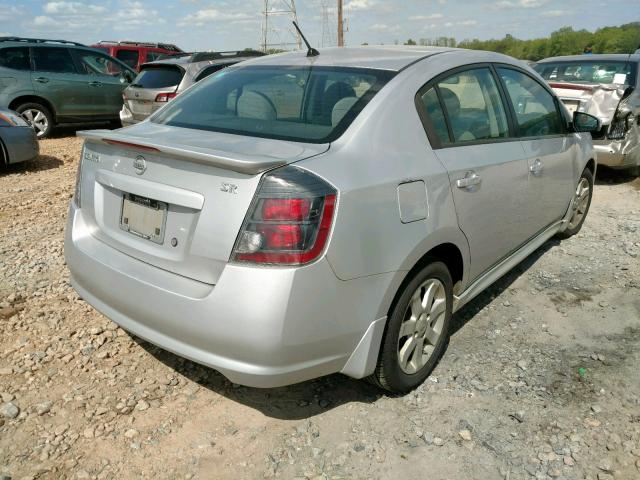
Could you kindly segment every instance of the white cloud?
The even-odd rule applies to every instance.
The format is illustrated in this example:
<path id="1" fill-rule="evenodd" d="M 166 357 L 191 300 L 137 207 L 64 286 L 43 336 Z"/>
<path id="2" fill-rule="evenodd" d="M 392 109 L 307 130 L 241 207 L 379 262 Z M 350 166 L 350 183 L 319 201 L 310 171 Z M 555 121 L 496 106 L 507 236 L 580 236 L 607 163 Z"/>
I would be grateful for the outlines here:
<path id="1" fill-rule="evenodd" d="M 20 16 L 24 15 L 24 11 L 22 7 L 0 3 L 0 21 L 4 22 L 5 21 L 14 21 Z"/>
<path id="2" fill-rule="evenodd" d="M 433 13 L 435 14 L 425 15 L 417 15 L 411 16 L 410 15 L 409 20 L 416 21 L 433 20 L 440 19 L 444 17 L 444 15 L 440 13 Z"/>
<path id="3" fill-rule="evenodd" d="M 218 21 L 225 21 L 231 23 L 245 23 L 248 21 L 257 21 L 257 17 L 244 13 L 231 13 L 212 8 L 205 9 L 199 10 L 182 18 L 178 23 L 179 26 L 203 26 Z"/>
<path id="4" fill-rule="evenodd" d="M 564 10 L 551 10 L 543 12 L 540 15 L 543 17 L 553 18 L 556 17 L 561 17 L 569 15 L 571 12 Z"/>
<path id="5" fill-rule="evenodd" d="M 493 5 L 493 9 L 508 8 L 537 8 L 549 3 L 550 0 L 502 0 Z"/>
<path id="6" fill-rule="evenodd" d="M 108 10 L 103 6 L 82 3 L 80 2 L 72 2 L 60 1 L 58 2 L 48 2 L 44 5 L 43 10 L 46 13 L 56 15 L 85 15 L 90 14 L 103 13 Z"/>

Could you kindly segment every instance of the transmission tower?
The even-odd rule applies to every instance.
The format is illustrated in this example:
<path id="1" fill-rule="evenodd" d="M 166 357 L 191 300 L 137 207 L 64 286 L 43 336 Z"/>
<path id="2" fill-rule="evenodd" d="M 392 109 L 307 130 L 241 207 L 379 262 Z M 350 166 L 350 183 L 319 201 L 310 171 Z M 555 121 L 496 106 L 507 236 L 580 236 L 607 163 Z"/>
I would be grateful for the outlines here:
<path id="1" fill-rule="evenodd" d="M 270 49 L 280 49 L 284 50 L 294 47 L 298 49 L 302 49 L 302 39 L 293 27 L 292 21 L 297 21 L 297 14 L 294 0 L 264 0 L 261 47 L 265 53 Z"/>
<path id="2" fill-rule="evenodd" d="M 322 18 L 322 32 L 321 47 L 335 46 L 337 44 L 336 35 L 336 29 L 332 27 L 337 22 L 334 18 L 335 9 L 328 6 L 329 0 L 321 0 Z"/>

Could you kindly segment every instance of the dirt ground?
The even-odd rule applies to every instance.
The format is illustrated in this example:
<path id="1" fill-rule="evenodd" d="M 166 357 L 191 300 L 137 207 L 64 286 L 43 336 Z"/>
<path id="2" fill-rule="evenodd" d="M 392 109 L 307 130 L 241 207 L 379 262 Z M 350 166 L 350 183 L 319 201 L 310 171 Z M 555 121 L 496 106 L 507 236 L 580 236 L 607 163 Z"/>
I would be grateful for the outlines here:
<path id="1" fill-rule="evenodd" d="M 550 241 L 455 316 L 455 330 L 443 360 L 422 387 L 407 396 L 390 397 L 368 384 L 336 375 L 285 388 L 262 390 L 233 385 L 217 373 L 134 339 L 78 298 L 70 286 L 63 256 L 63 230 L 82 142 L 71 134 L 41 142 L 42 155 L 33 162 L 0 169 L 0 479 L 110 479 L 133 478 L 176 479 L 255 479 L 259 478 L 364 479 L 408 478 L 449 479 L 640 479 L 640 180 L 604 170 L 599 173 L 591 211 L 581 234 L 564 242 Z"/>

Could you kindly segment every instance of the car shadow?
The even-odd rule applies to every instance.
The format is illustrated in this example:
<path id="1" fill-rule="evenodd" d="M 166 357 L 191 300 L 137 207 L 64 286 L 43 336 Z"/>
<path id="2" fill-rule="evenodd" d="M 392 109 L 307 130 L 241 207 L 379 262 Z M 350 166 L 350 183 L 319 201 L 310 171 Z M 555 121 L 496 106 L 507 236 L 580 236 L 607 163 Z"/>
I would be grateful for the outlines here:
<path id="1" fill-rule="evenodd" d="M 48 155 L 40 155 L 31 160 L 23 162 L 8 164 L 10 165 L 0 165 L 0 176 L 2 176 L 20 173 L 43 171 L 57 168 L 63 165 L 63 161 L 56 157 Z"/>
<path id="2" fill-rule="evenodd" d="M 331 375 L 285 387 L 262 389 L 241 386 L 233 384 L 215 370 L 185 359 L 136 337 L 131 336 L 137 343 L 154 357 L 180 374 L 204 388 L 259 411 L 269 417 L 284 420 L 298 420 L 311 418 L 341 405 L 357 403 L 367 404 L 372 403 L 384 396 L 394 396 L 362 380 L 357 380 L 338 374 Z M 549 250 L 561 242 L 554 239 L 547 242 L 454 315 L 452 330 L 452 335 L 458 331 L 497 296 L 509 288 L 513 282 L 530 268 Z"/>
<path id="3" fill-rule="evenodd" d="M 629 170 L 621 170 L 608 168 L 608 167 L 599 165 L 597 171 L 595 182 L 596 185 L 617 185 L 627 183 L 631 183 L 638 180 L 640 177 L 637 177 L 630 174 Z"/>
<path id="4" fill-rule="evenodd" d="M 137 343 L 154 357 L 180 374 L 196 383 L 200 386 L 227 398 L 259 411 L 269 417 L 284 420 L 298 420 L 311 418 L 344 404 L 363 403 L 373 403 L 386 393 L 365 381 L 360 381 L 338 374 L 331 375 L 284 387 L 263 389 L 241 386 L 232 383 L 221 374 L 213 369 L 198 364 L 155 346 L 137 337 L 131 336 Z"/>

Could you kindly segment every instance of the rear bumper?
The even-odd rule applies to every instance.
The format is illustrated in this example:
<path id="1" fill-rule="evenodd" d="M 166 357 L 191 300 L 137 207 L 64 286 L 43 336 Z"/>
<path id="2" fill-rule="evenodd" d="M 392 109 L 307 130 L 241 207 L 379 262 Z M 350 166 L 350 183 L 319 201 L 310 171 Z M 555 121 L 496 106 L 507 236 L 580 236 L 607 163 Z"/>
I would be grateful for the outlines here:
<path id="1" fill-rule="evenodd" d="M 343 370 L 352 376 L 359 377 L 369 374 L 375 364 L 384 321 L 374 322 L 376 307 L 372 299 L 381 299 L 391 277 L 386 275 L 371 277 L 365 281 L 343 282 L 336 278 L 326 259 L 302 268 L 258 268 L 231 264 L 226 267 L 215 286 L 201 283 L 157 268 L 121 253 L 91 236 L 80 211 L 71 202 L 65 238 L 65 257 L 71 273 L 72 284 L 82 298 L 126 330 L 167 350 L 217 370 L 233 382 L 254 387 L 275 387 L 298 382 Z"/>
<path id="2" fill-rule="evenodd" d="M 632 141 L 628 138 L 620 140 L 594 140 L 593 144 L 596 151 L 598 164 L 620 169 L 631 168 L 636 166 L 640 166 L 640 144 L 636 141 Z"/>
<path id="3" fill-rule="evenodd" d="M 139 123 L 140 120 L 136 120 L 133 116 L 133 115 L 128 108 L 127 108 L 124 104 L 119 114 L 120 120 L 123 126 L 129 126 L 134 124 Z"/>
<path id="4" fill-rule="evenodd" d="M 35 131 L 30 127 L 25 127 L 15 126 L 13 127 L 1 127 L 0 135 L 7 159 L 7 163 L 16 163 L 30 160 L 36 157 L 39 153 L 39 145 Z M 2 157 L 0 154 L 0 162 Z"/>

